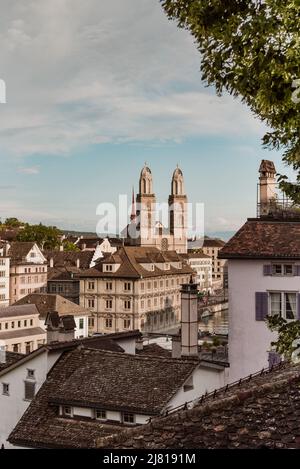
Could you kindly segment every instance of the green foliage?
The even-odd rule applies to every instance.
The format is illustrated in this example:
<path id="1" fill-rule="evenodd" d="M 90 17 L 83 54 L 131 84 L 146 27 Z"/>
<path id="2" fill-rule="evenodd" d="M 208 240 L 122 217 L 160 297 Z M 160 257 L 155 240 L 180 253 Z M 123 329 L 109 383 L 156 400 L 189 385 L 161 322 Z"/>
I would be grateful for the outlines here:
<path id="1" fill-rule="evenodd" d="M 63 241 L 63 245 L 64 251 L 75 251 L 77 252 L 81 250 L 78 247 L 78 246 L 71 242 L 66 240 L 67 241 Z"/>
<path id="2" fill-rule="evenodd" d="M 61 236 L 61 232 L 58 228 L 49 226 L 49 227 L 41 224 L 37 225 L 32 225 L 26 224 L 24 229 L 19 232 L 17 236 L 17 241 L 29 241 L 36 242 L 41 249 L 46 249 L 50 250 L 54 249 L 58 247 L 60 243 L 59 237 Z"/>
<path id="3" fill-rule="evenodd" d="M 239 97 L 249 107 L 252 112 L 269 126 L 270 130 L 263 138 L 264 147 L 283 151 L 283 160 L 298 171 L 297 183 L 300 183 L 300 104 L 292 97 L 300 95 L 293 87 L 293 81 L 300 79 L 300 4 L 299 0 L 182 0 L 161 0 L 162 5 L 169 18 L 177 21 L 179 27 L 188 29 L 193 36 L 201 56 L 201 64 L 202 80 L 208 85 L 214 85 L 219 96 L 226 91 L 235 97 Z M 289 184 L 281 179 L 281 188 L 291 197 L 299 201 L 300 187 Z"/>
<path id="4" fill-rule="evenodd" d="M 18 218 L 13 217 L 11 218 L 7 218 L 4 223 L 5 227 L 8 228 L 17 228 L 24 225 L 25 224 L 17 219 Z"/>
<path id="5" fill-rule="evenodd" d="M 290 359 L 293 351 L 296 349 L 292 347 L 293 340 L 300 338 L 300 321 L 298 320 L 289 322 L 277 315 L 275 316 L 271 316 L 267 318 L 267 323 L 271 331 L 276 331 L 278 334 L 278 339 L 276 342 L 272 342 L 271 346 L 275 346 L 276 350 L 280 355 L 284 355 L 288 359 Z"/>

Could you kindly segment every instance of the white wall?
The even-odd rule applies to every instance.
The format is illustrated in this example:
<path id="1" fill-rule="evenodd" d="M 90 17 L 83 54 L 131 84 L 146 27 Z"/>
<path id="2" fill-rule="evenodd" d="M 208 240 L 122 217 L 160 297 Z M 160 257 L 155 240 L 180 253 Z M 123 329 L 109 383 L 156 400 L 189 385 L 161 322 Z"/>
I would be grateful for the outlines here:
<path id="1" fill-rule="evenodd" d="M 270 263 L 266 261 L 254 260 L 230 260 L 228 265 L 229 283 L 229 354 L 230 367 L 229 380 L 231 382 L 258 371 L 268 366 L 268 352 L 272 341 L 276 340 L 277 334 L 271 332 L 264 321 L 256 321 L 255 312 L 255 292 L 265 292 L 269 290 L 288 291 L 293 291 L 298 292 L 300 288 L 300 278 L 296 276 L 287 277 L 263 276 L 263 265 Z"/>
<path id="2" fill-rule="evenodd" d="M 0 278 L 0 307 L 4 307 L 9 306 L 9 302 L 10 274 L 10 258 L 1 257 L 1 251 L 3 251 L 4 250 L 0 250 L 0 272 L 4 272 L 4 276 Z M 3 294 L 5 299 L 1 299 Z"/>
<path id="3" fill-rule="evenodd" d="M 136 347 L 136 339 L 134 336 L 133 338 L 129 338 L 123 339 L 121 338 L 115 341 L 118 345 L 124 349 L 125 353 L 133 355 L 135 355 Z"/>
<path id="4" fill-rule="evenodd" d="M 75 320 L 76 327 L 75 332 L 75 339 L 83 337 L 88 337 L 88 315 L 83 315 L 85 316 L 75 316 L 74 320 Z M 46 331 L 45 320 L 46 319 L 40 319 L 39 322 L 39 327 Z M 83 319 L 83 329 L 79 329 L 79 325 L 80 319 Z"/>
<path id="5" fill-rule="evenodd" d="M 201 366 L 195 370 L 193 374 L 193 389 L 189 391 L 184 391 L 183 386 L 169 402 L 167 406 L 168 409 L 174 408 L 182 405 L 187 402 L 192 401 L 200 397 L 205 394 L 220 388 L 224 386 L 225 382 L 225 371 L 221 370 L 213 369 L 206 367 Z"/>
<path id="6" fill-rule="evenodd" d="M 0 448 L 3 443 L 6 449 L 14 447 L 7 442 L 8 437 L 30 404 L 30 401 L 24 401 L 24 380 L 26 380 L 28 368 L 35 370 L 36 394 L 44 382 L 48 371 L 49 371 L 60 355 L 59 352 L 51 354 L 44 352 L 21 365 L 20 365 L 4 375 L 0 376 Z M 5 383 L 9 384 L 10 392 L 10 396 L 4 396 L 2 393 L 2 383 Z"/>

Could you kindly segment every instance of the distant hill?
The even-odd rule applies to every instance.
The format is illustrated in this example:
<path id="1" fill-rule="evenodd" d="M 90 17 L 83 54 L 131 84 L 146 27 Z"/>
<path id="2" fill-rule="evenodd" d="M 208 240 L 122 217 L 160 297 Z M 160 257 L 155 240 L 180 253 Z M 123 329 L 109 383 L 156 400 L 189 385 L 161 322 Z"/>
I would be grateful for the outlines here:
<path id="1" fill-rule="evenodd" d="M 216 238 L 221 239 L 225 241 L 227 241 L 237 232 L 235 231 L 217 231 L 213 232 L 208 232 L 207 235 L 210 238 Z"/>

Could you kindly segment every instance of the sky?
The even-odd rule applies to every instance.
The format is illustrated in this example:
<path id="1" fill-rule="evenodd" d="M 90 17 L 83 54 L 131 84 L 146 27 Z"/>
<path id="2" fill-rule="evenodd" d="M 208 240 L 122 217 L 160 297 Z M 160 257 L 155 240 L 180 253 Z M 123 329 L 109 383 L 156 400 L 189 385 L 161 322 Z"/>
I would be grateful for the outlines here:
<path id="1" fill-rule="evenodd" d="M 281 154 L 262 149 L 261 138 L 267 129 L 238 101 L 229 96 L 217 97 L 213 88 L 208 88 L 201 83 L 200 56 L 191 36 L 167 19 L 158 0 L 4 0 L 0 0 L 0 79 L 5 80 L 7 91 L 6 104 L 0 104 L 0 218 L 14 216 L 32 223 L 54 224 L 64 229 L 95 231 L 98 218 L 95 210 L 100 203 L 118 203 L 119 194 L 131 194 L 132 186 L 137 190 L 140 171 L 146 161 L 152 170 L 155 192 L 159 201 L 167 201 L 172 174 L 178 163 L 184 173 L 186 190 L 190 203 L 204 203 L 206 232 L 237 230 L 247 218 L 255 216 L 259 164 L 261 159 L 273 159 L 279 172 L 291 173 L 281 164 Z"/>

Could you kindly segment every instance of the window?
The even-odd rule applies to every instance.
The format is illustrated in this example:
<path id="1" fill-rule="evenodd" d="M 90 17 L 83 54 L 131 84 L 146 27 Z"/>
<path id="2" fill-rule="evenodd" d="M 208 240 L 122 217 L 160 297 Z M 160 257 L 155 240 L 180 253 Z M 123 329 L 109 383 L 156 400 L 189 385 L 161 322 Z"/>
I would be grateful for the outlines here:
<path id="1" fill-rule="evenodd" d="M 150 290 L 151 290 L 151 282 L 148 282 L 147 285 L 147 289 Z"/>
<path id="2" fill-rule="evenodd" d="M 25 400 L 31 401 L 34 398 L 35 394 L 35 389 L 36 383 L 34 382 L 25 381 Z"/>
<path id="3" fill-rule="evenodd" d="M 157 289 L 158 287 L 158 282 L 156 281 L 154 281 L 154 289 Z"/>
<path id="4" fill-rule="evenodd" d="M 5 271 L 0 271 L 0 277 L 5 277 Z"/>
<path id="5" fill-rule="evenodd" d="M 72 408 L 68 406 L 64 406 L 66 407 L 63 407 L 63 415 L 70 417 L 72 417 Z"/>
<path id="6" fill-rule="evenodd" d="M 273 264 L 272 267 L 272 275 L 282 275 L 286 276 L 293 275 L 293 265 L 291 264 Z"/>
<path id="7" fill-rule="evenodd" d="M 6 321 L 5 325 L 5 329 L 8 329 L 8 323 Z"/>
<path id="8" fill-rule="evenodd" d="M 135 418 L 134 414 L 126 412 L 124 412 L 123 415 L 123 423 L 130 424 L 134 424 L 135 422 Z"/>
<path id="9" fill-rule="evenodd" d="M 113 266 L 111 265 L 105 265 L 105 271 L 110 272 L 112 272 L 113 268 Z"/>
<path id="10" fill-rule="evenodd" d="M 27 327 L 27 320 L 24 320 L 24 327 Z"/>
<path id="11" fill-rule="evenodd" d="M 144 309 L 144 300 L 141 300 L 141 309 Z"/>
<path id="12" fill-rule="evenodd" d="M 296 320 L 297 302 L 297 297 L 296 293 L 282 292 L 270 292 L 270 315 L 275 316 L 273 315 L 278 315 L 282 317 L 287 320 Z"/>
<path id="13" fill-rule="evenodd" d="M 95 418 L 98 420 L 105 420 L 107 419 L 106 415 L 106 411 L 102 409 L 96 409 L 95 414 Z"/>
<path id="14" fill-rule="evenodd" d="M 93 282 L 88 282 L 88 289 L 90 290 L 94 290 L 95 286 L 95 283 Z"/>
<path id="15" fill-rule="evenodd" d="M 33 326 L 33 319 L 30 319 L 30 326 Z"/>
<path id="16" fill-rule="evenodd" d="M 13 352 L 18 353 L 19 353 L 20 349 L 20 344 L 13 344 Z"/>
<path id="17" fill-rule="evenodd" d="M 113 300 L 106 300 L 106 309 L 112 309 L 113 302 L 111 301 Z"/>
<path id="18" fill-rule="evenodd" d="M 15 326 L 15 322 L 13 320 L 11 323 L 11 327 L 13 330 Z"/>
<path id="19" fill-rule="evenodd" d="M 89 299 L 88 302 L 88 307 L 90 308 L 94 308 L 95 304 L 95 303 L 94 299 Z"/>
<path id="20" fill-rule="evenodd" d="M 5 383 L 2 383 L 2 394 L 6 396 L 9 396 L 9 384 Z"/>
<path id="21" fill-rule="evenodd" d="M 27 369 L 27 378 L 30 379 L 34 379 L 35 377 L 35 370 L 29 369 Z"/>
<path id="22" fill-rule="evenodd" d="M 107 282 L 106 285 L 106 290 L 112 290 L 112 282 Z"/>
<path id="23" fill-rule="evenodd" d="M 90 317 L 88 320 L 88 324 L 90 328 L 93 328 L 94 326 L 94 322 L 95 324 L 94 318 Z"/>
<path id="24" fill-rule="evenodd" d="M 129 319 L 124 319 L 124 329 L 129 329 L 131 325 L 131 320 Z"/>
<path id="25" fill-rule="evenodd" d="M 131 301 L 129 300 L 125 300 L 124 303 L 124 308 L 128 310 L 129 309 L 131 309 Z"/>
<path id="26" fill-rule="evenodd" d="M 105 327 L 108 328 L 112 328 L 112 320 L 113 319 L 109 318 L 105 320 Z"/>
<path id="27" fill-rule="evenodd" d="M 21 326 L 21 321 L 18 321 L 18 328 L 22 327 Z"/>
<path id="28" fill-rule="evenodd" d="M 143 281 L 141 284 L 141 290 L 143 291 L 145 289 L 145 285 Z"/>
<path id="29" fill-rule="evenodd" d="M 284 265 L 284 275 L 288 276 L 289 275 L 293 275 L 293 265 L 289 265 L 288 264 Z"/>
<path id="30" fill-rule="evenodd" d="M 26 342 L 25 345 L 25 353 L 28 354 L 31 352 L 31 342 Z"/>
<path id="31" fill-rule="evenodd" d="M 125 282 L 124 286 L 124 290 L 127 291 L 131 291 L 131 283 L 129 282 Z"/>
<path id="32" fill-rule="evenodd" d="M 79 320 L 79 329 L 84 329 L 84 320 L 85 319 L 81 318 Z"/>

